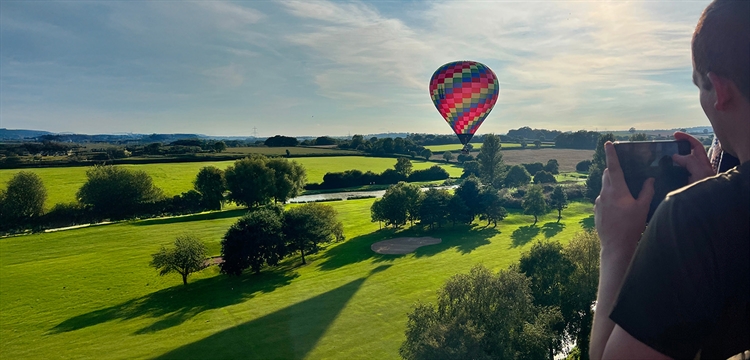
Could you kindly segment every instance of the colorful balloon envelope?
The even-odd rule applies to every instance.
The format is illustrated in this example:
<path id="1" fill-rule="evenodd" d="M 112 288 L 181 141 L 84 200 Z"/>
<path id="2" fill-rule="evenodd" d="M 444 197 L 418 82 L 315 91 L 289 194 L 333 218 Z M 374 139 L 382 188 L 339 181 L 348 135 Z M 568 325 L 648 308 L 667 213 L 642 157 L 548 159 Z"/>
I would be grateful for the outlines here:
<path id="1" fill-rule="evenodd" d="M 432 76 L 429 88 L 432 100 L 437 109 L 456 134 L 464 146 L 468 143 L 494 106 L 498 98 L 500 87 L 496 76 L 492 70 L 483 64 L 472 61 L 456 61 L 444 65 L 437 69 Z"/>

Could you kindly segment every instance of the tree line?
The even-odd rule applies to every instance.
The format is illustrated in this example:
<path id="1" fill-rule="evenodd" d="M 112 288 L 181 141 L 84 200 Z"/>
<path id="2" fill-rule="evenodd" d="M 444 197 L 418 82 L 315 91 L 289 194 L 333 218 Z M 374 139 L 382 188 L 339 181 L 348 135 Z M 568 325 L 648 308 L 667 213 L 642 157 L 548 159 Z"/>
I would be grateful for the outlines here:
<path id="1" fill-rule="evenodd" d="M 427 181 L 445 180 L 449 178 L 448 172 L 439 166 L 435 165 L 427 169 L 421 170 L 413 170 L 413 165 L 409 159 L 402 157 L 397 159 L 396 163 L 392 169 L 387 169 L 378 174 L 371 171 L 364 172 L 355 169 L 342 172 L 331 172 L 324 175 L 322 184 L 308 183 L 304 188 L 308 190 L 327 189 L 335 189 L 368 185 L 381 184 L 395 184 L 402 181 L 412 182 Z"/>
<path id="2" fill-rule="evenodd" d="M 114 166 L 93 166 L 87 170 L 85 183 L 77 190 L 75 203 L 56 204 L 47 212 L 43 211 L 47 192 L 40 177 L 33 172 L 21 171 L 11 178 L 6 189 L 0 191 L 0 231 L 9 232 L 67 226 L 110 219 L 114 220 L 194 213 L 207 210 L 218 210 L 226 200 L 251 208 L 274 202 L 285 202 L 301 193 L 306 182 L 305 169 L 298 163 L 281 158 L 267 158 L 258 154 L 237 161 L 224 171 L 211 166 L 201 168 L 193 182 L 194 189 L 172 197 L 164 196 L 162 190 L 155 186 L 150 175 L 143 171 Z"/>

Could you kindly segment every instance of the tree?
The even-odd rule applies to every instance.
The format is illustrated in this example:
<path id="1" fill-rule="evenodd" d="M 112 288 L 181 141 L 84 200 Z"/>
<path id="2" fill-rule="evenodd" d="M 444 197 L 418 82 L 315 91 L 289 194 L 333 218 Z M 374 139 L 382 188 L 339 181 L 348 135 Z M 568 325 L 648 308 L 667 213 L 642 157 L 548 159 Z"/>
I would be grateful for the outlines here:
<path id="1" fill-rule="evenodd" d="M 422 192 L 417 185 L 401 182 L 388 188 L 382 198 L 375 201 L 371 208 L 372 221 L 382 221 L 386 224 L 398 228 L 406 224 L 409 220 L 413 221 L 418 219 L 419 215 L 419 208 Z"/>
<path id="2" fill-rule="evenodd" d="M 454 157 L 452 153 L 450 151 L 447 151 L 443 152 L 443 158 L 446 162 L 450 162 Z"/>
<path id="3" fill-rule="evenodd" d="M 519 262 L 519 270 L 530 279 L 530 288 L 534 300 L 534 304 L 540 307 L 555 307 L 560 308 L 566 294 L 565 290 L 574 267 L 570 260 L 563 255 L 563 246 L 558 242 L 536 242 L 528 252 L 523 254 Z M 565 313 L 552 327 L 556 334 L 547 345 L 550 355 L 562 351 L 566 325 L 564 319 Z"/>
<path id="4" fill-rule="evenodd" d="M 601 183 L 603 171 L 606 167 L 606 155 L 604 151 L 604 144 L 608 141 L 615 141 L 614 135 L 610 133 L 604 134 L 599 137 L 598 141 L 591 165 L 589 169 L 589 175 L 586 182 L 587 192 L 587 197 L 593 202 L 599 194 L 601 190 L 602 183 Z"/>
<path id="5" fill-rule="evenodd" d="M 555 183 L 557 182 L 555 176 L 550 173 L 546 171 L 542 170 L 543 171 L 539 171 L 535 176 L 534 174 L 533 182 L 536 184 L 551 183 Z"/>
<path id="6" fill-rule="evenodd" d="M 412 165 L 411 161 L 407 158 L 403 157 L 399 157 L 397 160 L 396 164 L 394 165 L 394 169 L 400 174 L 401 174 L 406 177 L 407 177 L 411 174 L 413 166 Z"/>
<path id="7" fill-rule="evenodd" d="M 306 172 L 304 167 L 297 162 L 279 158 L 274 158 L 267 161 L 266 166 L 273 170 L 273 186 L 270 195 L 276 202 L 284 203 L 289 199 L 297 196 L 303 192 L 306 181 Z"/>
<path id="8" fill-rule="evenodd" d="M 226 143 L 223 141 L 218 141 L 214 143 L 213 142 L 212 149 L 218 153 L 220 153 L 226 150 Z"/>
<path id="9" fill-rule="evenodd" d="M 152 254 L 152 260 L 150 265 L 159 271 L 159 275 L 163 276 L 172 273 L 177 273 L 182 276 L 183 284 L 187 286 L 187 279 L 190 274 L 197 272 L 205 268 L 205 261 L 207 257 L 207 248 L 197 237 L 190 235 L 180 235 L 176 239 L 172 248 L 162 247 L 159 252 Z"/>
<path id="10" fill-rule="evenodd" d="M 576 171 L 583 172 L 588 172 L 592 164 L 591 160 L 584 160 L 576 164 Z"/>
<path id="11" fill-rule="evenodd" d="M 547 211 L 547 207 L 543 192 L 542 187 L 538 185 L 533 185 L 535 186 L 530 186 L 523 198 L 522 205 L 525 214 L 529 215 L 533 215 L 535 219 L 533 225 L 536 225 L 539 216 L 544 215 Z"/>
<path id="12" fill-rule="evenodd" d="M 224 173 L 222 170 L 212 166 L 208 166 L 202 168 L 198 173 L 193 183 L 194 189 L 201 194 L 201 202 L 206 209 L 213 210 L 220 210 L 222 205 L 226 188 L 224 177 Z"/>
<path id="13" fill-rule="evenodd" d="M 13 223 L 19 224 L 33 219 L 42 215 L 44 211 L 44 206 L 47 196 L 47 192 L 41 179 L 37 174 L 27 171 L 21 171 L 14 175 L 8 182 L 6 190 L 0 196 L 0 221 L 6 225 Z"/>
<path id="14" fill-rule="evenodd" d="M 535 175 L 540 171 L 544 170 L 544 166 L 545 165 L 540 162 L 537 162 L 533 163 L 525 163 L 521 164 L 528 172 L 531 176 Z"/>
<path id="15" fill-rule="evenodd" d="M 495 275 L 482 265 L 477 265 L 467 274 L 458 274 L 449 279 L 439 291 L 436 305 L 419 303 L 408 316 L 406 331 L 406 339 L 399 349 L 400 356 L 406 360 L 439 359 L 536 359 L 547 355 L 546 345 L 554 335 L 548 325 L 560 318 L 559 309 L 540 309 L 534 306 L 527 278 L 514 269 L 502 270 Z"/>
<path id="16" fill-rule="evenodd" d="M 480 220 L 487 220 L 487 227 L 491 222 L 495 228 L 497 226 L 497 222 L 503 220 L 508 214 L 507 210 L 503 207 L 503 200 L 500 196 L 497 190 L 490 186 L 486 186 L 480 193 Z"/>
<path id="17" fill-rule="evenodd" d="M 421 153 L 420 155 L 426 159 L 424 160 L 429 160 L 432 156 L 433 155 L 430 149 L 425 148 Z"/>
<path id="18" fill-rule="evenodd" d="M 284 242 L 282 220 L 282 208 L 271 206 L 257 208 L 241 218 L 228 229 L 221 241 L 221 252 L 224 262 L 219 265 L 221 273 L 239 276 L 245 269 L 250 268 L 257 274 L 264 265 L 275 266 L 288 253 Z"/>
<path id="19" fill-rule="evenodd" d="M 292 147 L 296 146 L 300 143 L 296 138 L 292 137 L 288 137 L 279 135 L 275 135 L 274 137 L 269 138 L 265 140 L 264 144 L 269 147 Z"/>
<path id="20" fill-rule="evenodd" d="M 563 250 L 565 257 L 573 264 L 574 268 L 563 294 L 561 308 L 566 317 L 567 332 L 575 341 L 581 352 L 581 360 L 588 360 L 589 346 L 589 336 L 593 319 L 592 307 L 595 301 L 598 288 L 600 249 L 600 242 L 596 231 L 588 231 L 576 233 Z"/>
<path id="21" fill-rule="evenodd" d="M 630 136 L 630 141 L 648 141 L 649 139 L 648 135 L 644 133 L 638 133 Z"/>
<path id="22" fill-rule="evenodd" d="M 448 207 L 452 196 L 446 191 L 448 190 L 432 188 L 425 192 L 419 208 L 419 219 L 422 224 L 427 224 L 431 230 L 436 223 L 439 228 L 448 216 Z"/>
<path id="23" fill-rule="evenodd" d="M 480 166 L 481 179 L 487 184 L 494 184 L 499 179 L 504 167 L 502 158 L 500 138 L 496 135 L 492 134 L 488 134 L 484 136 L 483 144 L 477 156 L 477 160 Z"/>
<path id="24" fill-rule="evenodd" d="M 550 198 L 550 207 L 558 211 L 558 218 L 557 222 L 559 223 L 561 216 L 561 211 L 568 207 L 568 201 L 567 196 L 563 190 L 562 186 L 556 186 Z"/>
<path id="25" fill-rule="evenodd" d="M 448 217 L 451 221 L 454 226 L 456 223 L 463 224 L 470 224 L 473 220 L 470 208 L 466 204 L 461 197 L 455 195 L 451 197 L 448 206 Z"/>
<path id="26" fill-rule="evenodd" d="M 464 163 L 463 164 L 463 169 L 462 173 L 461 178 L 466 178 L 470 176 L 480 177 L 480 166 L 478 162 L 476 161 L 468 161 Z"/>
<path id="27" fill-rule="evenodd" d="M 637 130 L 633 127 L 631 127 L 628 131 L 632 134 L 634 134 L 636 131 Z"/>
<path id="28" fill-rule="evenodd" d="M 457 160 L 460 164 L 464 164 L 465 162 L 474 160 L 474 157 L 470 154 L 462 154 L 464 153 L 457 155 Z"/>
<path id="29" fill-rule="evenodd" d="M 248 157 L 237 161 L 226 169 L 225 176 L 227 187 L 229 191 L 228 198 L 236 203 L 250 208 L 270 202 L 273 194 L 275 181 L 275 174 L 273 169 L 266 166 L 268 159 L 262 156 L 257 156 Z"/>
<path id="30" fill-rule="evenodd" d="M 144 204 L 153 203 L 159 200 L 163 197 L 161 190 L 154 185 L 150 176 L 146 172 L 108 165 L 110 166 L 94 166 L 86 172 L 87 180 L 77 193 L 77 197 L 80 203 L 93 207 L 93 211 L 104 217 L 124 217 L 135 214 L 139 211 Z"/>
<path id="31" fill-rule="evenodd" d="M 463 181 L 455 191 L 454 196 L 457 196 L 463 200 L 464 204 L 468 207 L 469 211 L 467 215 L 471 220 L 470 222 L 481 212 L 480 195 L 480 188 L 479 181 L 476 177 L 470 176 Z"/>
<path id="32" fill-rule="evenodd" d="M 543 170 L 555 175 L 559 174 L 559 164 L 557 160 L 555 159 L 550 159 L 544 167 Z"/>
<path id="33" fill-rule="evenodd" d="M 525 149 L 528 145 L 526 141 L 525 140 L 521 140 L 520 144 L 521 146 L 521 148 Z"/>
<path id="34" fill-rule="evenodd" d="M 541 144 L 542 144 L 541 140 L 535 140 L 534 142 L 535 148 L 539 149 L 540 147 L 541 149 Z"/>
<path id="35" fill-rule="evenodd" d="M 527 184 L 531 181 L 531 177 L 524 167 L 519 165 L 513 165 L 510 169 L 506 175 L 504 181 L 505 187 L 519 187 Z"/>
<path id="36" fill-rule="evenodd" d="M 321 245 L 330 242 L 343 240 L 343 224 L 337 220 L 337 215 L 335 210 L 331 206 L 314 203 L 310 203 L 290 209 L 284 213 L 283 230 L 287 248 L 292 252 L 299 251 L 301 256 L 302 264 L 306 264 L 305 254 L 314 254 L 320 249 Z"/>

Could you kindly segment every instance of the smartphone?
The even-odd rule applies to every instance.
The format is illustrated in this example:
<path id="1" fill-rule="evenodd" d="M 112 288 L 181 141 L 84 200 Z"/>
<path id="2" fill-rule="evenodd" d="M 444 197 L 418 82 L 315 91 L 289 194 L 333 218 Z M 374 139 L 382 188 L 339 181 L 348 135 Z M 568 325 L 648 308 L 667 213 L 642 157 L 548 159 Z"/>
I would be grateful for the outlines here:
<path id="1" fill-rule="evenodd" d="M 689 171 L 672 162 L 672 155 L 676 154 L 685 155 L 689 154 L 691 150 L 689 142 L 684 140 L 679 141 L 673 140 L 671 141 L 649 141 L 613 142 L 623 172 L 626 183 L 633 197 L 637 198 L 643 186 L 644 181 L 650 177 L 655 178 L 654 188 L 655 192 L 652 200 L 647 218 L 648 223 L 659 204 L 663 201 L 667 194 L 688 184 Z"/>

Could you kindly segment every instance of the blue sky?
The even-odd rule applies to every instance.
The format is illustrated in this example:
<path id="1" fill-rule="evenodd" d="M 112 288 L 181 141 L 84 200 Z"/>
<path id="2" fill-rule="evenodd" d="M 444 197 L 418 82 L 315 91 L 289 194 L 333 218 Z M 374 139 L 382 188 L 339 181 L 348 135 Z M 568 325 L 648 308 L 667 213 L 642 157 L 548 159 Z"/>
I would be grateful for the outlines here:
<path id="1" fill-rule="evenodd" d="M 387 132 L 450 133 L 450 129 L 433 106 L 426 88 L 433 71 L 446 62 L 471 59 L 488 65 L 497 74 L 501 87 L 499 102 L 477 133 L 502 132 L 523 126 L 563 130 L 593 129 L 670 128 L 709 125 L 698 103 L 698 93 L 691 81 L 690 36 L 706 1 L 383 1 L 361 2 L 333 1 L 192 1 L 10 1 L 0 1 L 0 127 L 83 133 L 201 133 L 211 135 L 252 135 L 255 127 L 259 136 L 286 135 L 338 135 Z"/>

